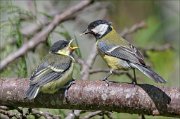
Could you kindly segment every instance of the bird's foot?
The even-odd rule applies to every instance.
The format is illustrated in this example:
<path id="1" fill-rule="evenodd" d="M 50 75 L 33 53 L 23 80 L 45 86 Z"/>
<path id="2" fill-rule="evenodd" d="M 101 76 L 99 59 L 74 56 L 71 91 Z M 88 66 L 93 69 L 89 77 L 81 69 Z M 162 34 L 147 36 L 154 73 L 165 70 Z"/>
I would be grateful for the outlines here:
<path id="1" fill-rule="evenodd" d="M 136 81 L 132 81 L 131 85 L 132 83 L 134 87 L 138 84 L 137 83 Z"/>
<path id="2" fill-rule="evenodd" d="M 75 80 L 73 79 L 69 82 L 68 83 L 66 86 L 66 89 L 68 89 L 72 86 L 71 85 L 75 84 Z"/>
<path id="3" fill-rule="evenodd" d="M 75 79 L 71 80 L 71 82 L 68 82 L 70 83 L 66 86 L 65 93 L 64 92 L 66 102 L 68 102 L 68 90 L 71 86 L 71 85 L 75 84 L 75 80 L 73 80 Z"/>
<path id="4" fill-rule="evenodd" d="M 102 81 L 105 81 L 107 87 L 108 86 L 109 86 L 110 81 L 108 81 L 108 80 L 105 76 L 105 79 L 104 77 Z"/>

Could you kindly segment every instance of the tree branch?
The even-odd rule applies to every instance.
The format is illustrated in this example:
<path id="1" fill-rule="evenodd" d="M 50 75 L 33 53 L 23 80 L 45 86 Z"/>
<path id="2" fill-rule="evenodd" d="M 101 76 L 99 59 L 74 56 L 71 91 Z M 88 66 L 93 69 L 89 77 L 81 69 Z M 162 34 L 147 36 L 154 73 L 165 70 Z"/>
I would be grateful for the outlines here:
<path id="1" fill-rule="evenodd" d="M 96 112 L 92 112 L 87 115 L 86 115 L 81 119 L 89 119 L 93 117 L 103 113 L 102 111 L 94 111 Z"/>
<path id="2" fill-rule="evenodd" d="M 96 58 L 97 54 L 97 49 L 95 44 L 94 43 L 92 50 L 92 51 L 87 59 L 86 64 L 84 64 L 83 63 L 81 72 L 82 80 L 86 80 L 89 79 L 89 71 L 93 64 Z"/>
<path id="3" fill-rule="evenodd" d="M 129 28 L 126 28 L 119 34 L 123 37 L 125 37 L 129 34 L 136 32 L 136 31 L 146 27 L 146 23 L 143 21 L 140 22 L 135 24 Z"/>
<path id="4" fill-rule="evenodd" d="M 50 108 L 69 109 L 90 110 L 96 110 L 113 111 L 129 113 L 142 114 L 162 116 L 180 117 L 180 88 L 174 88 L 156 87 L 152 85 L 146 84 L 140 84 L 135 86 L 135 88 L 132 84 L 122 83 L 112 83 L 108 86 L 106 86 L 106 83 L 102 81 L 77 80 L 75 82 L 68 90 L 67 97 L 65 100 L 64 94 L 64 90 L 62 90 L 57 93 L 52 95 L 44 94 L 39 94 L 35 100 L 28 101 L 24 99 L 25 95 L 24 94 L 28 87 L 29 83 L 28 79 L 17 79 L 0 79 L 0 105 L 17 107 L 19 106 L 23 107 Z"/>
<path id="5" fill-rule="evenodd" d="M 20 48 L 16 51 L 8 56 L 2 61 L 0 63 L 0 70 L 2 70 L 4 68 L 10 63 L 14 60 L 20 57 L 25 54 L 28 50 L 30 50 L 35 47 L 42 42 L 46 41 L 46 40 L 48 36 L 59 24 L 67 19 L 73 15 L 77 12 L 81 10 L 92 3 L 93 0 L 84 0 L 82 1 L 78 4 L 66 10 L 62 13 L 58 15 L 56 15 L 50 24 L 46 27 L 45 27 L 31 39 Z"/>

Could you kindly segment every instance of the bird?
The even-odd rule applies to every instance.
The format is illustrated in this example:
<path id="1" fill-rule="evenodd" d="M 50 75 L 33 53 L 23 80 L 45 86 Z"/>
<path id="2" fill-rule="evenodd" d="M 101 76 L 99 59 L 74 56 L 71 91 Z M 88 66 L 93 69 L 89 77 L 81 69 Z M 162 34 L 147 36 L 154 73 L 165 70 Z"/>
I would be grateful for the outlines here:
<path id="1" fill-rule="evenodd" d="M 44 59 L 42 62 L 35 70 L 32 74 L 29 80 L 30 80 L 29 87 L 25 94 L 26 94 L 26 97 L 24 98 L 31 100 L 35 98 L 39 92 L 50 94 L 54 94 L 56 92 L 62 87 L 72 80 L 72 76 L 74 64 L 75 62 L 73 57 L 72 56 L 73 51 L 78 48 L 77 46 L 73 46 L 72 44 L 73 40 L 69 41 L 65 40 L 59 40 L 52 45 L 49 51 L 49 53 Z"/>
<path id="2" fill-rule="evenodd" d="M 102 79 L 105 81 L 107 81 L 108 77 L 112 75 L 114 70 L 124 70 L 133 69 L 134 79 L 133 77 L 132 82 L 134 85 L 137 84 L 135 69 L 137 69 L 151 79 L 158 83 L 166 83 L 166 81 L 158 74 L 145 64 L 144 58 L 140 51 L 126 40 L 118 34 L 112 25 L 112 23 L 106 20 L 97 20 L 90 23 L 85 31 L 81 34 L 80 35 L 90 34 L 94 36 L 96 39 L 96 44 L 98 52 L 100 55 L 105 61 L 110 68 L 110 71 L 107 76 Z"/>

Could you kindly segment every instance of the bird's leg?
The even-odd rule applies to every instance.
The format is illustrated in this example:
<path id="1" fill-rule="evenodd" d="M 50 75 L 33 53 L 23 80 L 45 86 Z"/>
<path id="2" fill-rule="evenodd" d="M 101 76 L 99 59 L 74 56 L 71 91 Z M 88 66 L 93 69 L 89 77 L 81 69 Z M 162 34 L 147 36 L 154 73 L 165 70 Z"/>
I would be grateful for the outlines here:
<path id="1" fill-rule="evenodd" d="M 107 74 L 103 79 L 103 81 L 105 81 L 112 75 L 113 71 L 112 68 L 109 73 L 108 72 L 108 76 Z"/>
<path id="2" fill-rule="evenodd" d="M 113 74 L 113 70 L 111 69 L 109 73 L 103 78 L 103 81 L 105 81 L 109 87 L 109 83 L 108 78 Z"/>
<path id="3" fill-rule="evenodd" d="M 135 71 L 134 67 L 133 69 L 133 72 L 134 78 L 132 82 L 132 83 L 134 86 L 134 88 L 137 83 Z"/>
<path id="4" fill-rule="evenodd" d="M 75 80 L 73 78 L 68 84 L 65 89 L 65 97 L 66 103 L 68 101 L 67 96 L 68 98 L 68 90 L 71 86 L 71 85 L 75 84 Z"/>

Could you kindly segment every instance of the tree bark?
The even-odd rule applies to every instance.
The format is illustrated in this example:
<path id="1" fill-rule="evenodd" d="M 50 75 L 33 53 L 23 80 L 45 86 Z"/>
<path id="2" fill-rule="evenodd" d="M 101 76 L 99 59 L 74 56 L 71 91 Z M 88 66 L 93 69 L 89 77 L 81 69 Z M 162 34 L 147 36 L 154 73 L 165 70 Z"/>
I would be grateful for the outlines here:
<path id="1" fill-rule="evenodd" d="M 29 81 L 28 79 L 19 79 L 17 78 L 7 79 L 3 78 L 5 79 L 0 79 L 0 105 L 18 107 L 48 108 L 68 109 L 91 110 L 101 110 L 121 112 L 138 114 L 142 114 L 162 116 L 180 117 L 180 89 L 178 88 L 155 87 L 155 86 L 148 84 L 139 84 L 134 87 L 132 84 L 122 83 L 116 83 L 110 82 L 109 86 L 106 85 L 106 82 L 97 80 L 98 81 L 82 80 L 76 80 L 70 87 L 67 91 L 67 98 L 64 97 L 64 89 L 62 89 L 58 92 L 52 95 L 48 94 L 39 94 L 34 100 L 30 100 L 24 99 L 25 95 L 25 91 L 28 89 Z"/>

